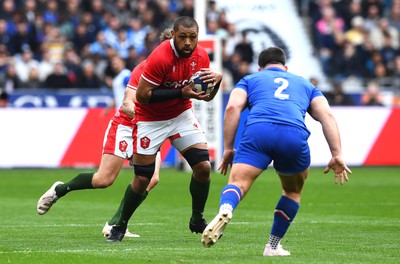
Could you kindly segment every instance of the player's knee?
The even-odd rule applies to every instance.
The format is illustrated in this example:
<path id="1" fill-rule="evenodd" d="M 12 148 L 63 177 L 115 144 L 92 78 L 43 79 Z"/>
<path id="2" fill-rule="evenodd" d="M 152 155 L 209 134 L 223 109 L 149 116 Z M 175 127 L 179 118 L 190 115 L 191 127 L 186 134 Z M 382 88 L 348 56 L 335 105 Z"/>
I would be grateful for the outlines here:
<path id="1" fill-rule="evenodd" d="M 116 177 L 115 177 L 112 175 L 107 175 L 109 176 L 99 174 L 95 174 L 92 179 L 92 184 L 93 188 L 97 189 L 98 188 L 106 188 L 112 185 Z"/>
<path id="2" fill-rule="evenodd" d="M 147 165 L 139 165 L 135 164 L 134 167 L 134 171 L 136 176 L 141 176 L 146 178 L 150 180 L 152 177 L 154 173 L 155 169 L 155 162 L 152 163 Z"/>
<path id="3" fill-rule="evenodd" d="M 201 166 L 207 167 L 207 164 L 209 164 L 209 153 L 207 149 L 190 148 L 185 152 L 182 154 L 183 156 L 192 168 L 196 165 L 202 162 L 205 164 Z M 206 163 L 202 161 L 207 161 L 207 163 Z"/>

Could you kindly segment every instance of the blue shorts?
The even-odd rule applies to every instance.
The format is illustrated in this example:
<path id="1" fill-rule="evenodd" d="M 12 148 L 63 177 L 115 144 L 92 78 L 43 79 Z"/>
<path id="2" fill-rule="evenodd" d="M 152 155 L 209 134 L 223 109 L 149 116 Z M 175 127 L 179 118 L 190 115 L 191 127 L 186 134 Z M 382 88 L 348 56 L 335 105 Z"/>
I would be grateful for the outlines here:
<path id="1" fill-rule="evenodd" d="M 294 174 L 306 170 L 310 165 L 310 151 L 307 140 L 310 135 L 308 131 L 297 127 L 263 122 L 254 123 L 246 127 L 244 131 L 234 158 L 233 163 L 244 163 L 261 169 L 266 170 L 269 164 L 273 161 L 274 168 L 279 172 L 287 174 Z"/>

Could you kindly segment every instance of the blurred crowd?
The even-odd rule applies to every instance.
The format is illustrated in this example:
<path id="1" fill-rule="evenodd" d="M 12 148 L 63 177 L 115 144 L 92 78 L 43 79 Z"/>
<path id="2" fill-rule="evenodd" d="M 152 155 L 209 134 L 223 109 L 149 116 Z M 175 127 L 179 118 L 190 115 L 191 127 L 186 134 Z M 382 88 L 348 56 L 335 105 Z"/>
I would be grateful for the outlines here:
<path id="1" fill-rule="evenodd" d="M 400 93 L 400 48 L 399 44 L 400 36 L 400 0 L 343 0 L 339 1 L 331 0 L 297 0 L 299 14 L 308 21 L 310 35 L 315 49 L 315 54 L 320 60 L 324 74 L 333 82 L 333 94 L 342 94 L 351 89 L 350 85 L 360 86 L 364 88 L 361 92 L 369 95 L 372 91 L 379 94 L 381 90 L 391 90 L 397 97 Z M 362 104 L 370 105 L 365 100 L 361 100 Z M 379 106 L 383 103 L 375 103 Z M 349 104 L 348 100 L 344 104 Z"/>
<path id="2" fill-rule="evenodd" d="M 110 60 L 117 54 L 124 60 L 128 69 L 132 69 L 150 53 L 159 42 L 159 35 L 164 29 L 172 26 L 175 19 L 183 15 L 194 16 L 194 0 L 2 0 L 0 9 L 0 106 L 8 94 L 19 89 L 110 89 L 113 77 L 117 74 Z M 400 46 L 399 42 L 400 18 L 400 0 L 296 0 L 299 13 L 309 26 L 309 31 L 315 51 L 315 55 L 320 59 L 324 73 L 332 82 L 332 90 L 329 96 L 334 97 L 336 93 L 346 93 L 346 89 L 343 85 L 344 81 L 351 79 L 360 82 L 367 93 L 370 82 L 377 86 L 377 93 L 386 87 L 395 87 L 400 93 Z M 228 22 L 225 11 L 220 9 L 215 1 L 205 0 L 207 4 L 206 21 L 206 33 L 220 36 L 223 46 L 224 89 L 228 89 L 242 77 L 252 72 L 251 66 L 253 62 L 254 54 L 251 43 L 244 34 L 237 34 L 235 24 Z"/>

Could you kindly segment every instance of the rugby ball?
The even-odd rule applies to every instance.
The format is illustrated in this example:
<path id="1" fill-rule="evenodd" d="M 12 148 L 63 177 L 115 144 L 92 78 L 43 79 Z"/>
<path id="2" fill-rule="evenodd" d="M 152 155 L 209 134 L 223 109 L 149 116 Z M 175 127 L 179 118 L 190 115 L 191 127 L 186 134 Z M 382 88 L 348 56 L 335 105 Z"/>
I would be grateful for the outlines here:
<path id="1" fill-rule="evenodd" d="M 207 93 L 205 94 L 210 94 L 212 91 L 214 89 L 209 87 L 210 83 L 203 82 L 200 78 L 200 75 L 201 71 L 198 71 L 191 76 L 190 81 L 193 82 L 194 82 L 194 86 L 193 91 L 198 92 L 204 91 Z"/>

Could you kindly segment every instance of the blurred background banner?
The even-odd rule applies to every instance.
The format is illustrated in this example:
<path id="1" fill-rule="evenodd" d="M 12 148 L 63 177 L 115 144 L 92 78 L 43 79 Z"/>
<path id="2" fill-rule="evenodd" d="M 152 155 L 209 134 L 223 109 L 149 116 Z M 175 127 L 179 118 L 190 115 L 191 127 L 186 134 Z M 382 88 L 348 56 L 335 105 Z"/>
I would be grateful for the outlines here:
<path id="1" fill-rule="evenodd" d="M 25 167 L 93 167 L 99 165 L 101 155 L 103 136 L 113 112 L 104 115 L 104 108 L 9 108 L 0 110 L 0 121 L 2 125 L 0 131 L 0 168 Z M 400 118 L 400 109 L 395 108 L 369 107 L 334 107 L 333 110 L 342 133 L 342 142 L 344 155 L 350 166 L 377 165 L 400 165 L 400 127 L 397 122 Z M 306 122 L 311 132 L 309 140 L 311 151 L 311 161 L 313 166 L 325 166 L 330 158 L 330 153 L 319 124 L 307 116 Z M 171 167 L 178 166 L 180 161 L 170 143 L 166 142 L 162 147 L 161 151 L 164 167 Z M 246 116 L 244 111 L 238 132 L 241 136 Z M 211 157 L 215 157 L 216 148 L 211 147 Z M 204 120 L 206 125 L 209 124 L 213 125 L 210 120 Z M 220 128 L 215 131 L 216 135 L 222 132 Z M 221 113 L 213 113 L 217 116 Z"/>

